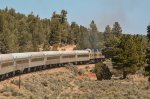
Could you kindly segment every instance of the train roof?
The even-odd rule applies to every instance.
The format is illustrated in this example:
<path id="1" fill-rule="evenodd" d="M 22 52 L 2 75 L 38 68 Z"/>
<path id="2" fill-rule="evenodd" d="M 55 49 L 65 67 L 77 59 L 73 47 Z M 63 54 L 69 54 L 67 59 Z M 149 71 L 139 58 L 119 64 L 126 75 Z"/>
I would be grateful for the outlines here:
<path id="1" fill-rule="evenodd" d="M 87 50 L 75 50 L 76 54 L 86 54 L 90 52 Z"/>
<path id="2" fill-rule="evenodd" d="M 60 55 L 62 53 L 59 51 L 44 51 L 42 52 L 46 55 Z"/>
<path id="3" fill-rule="evenodd" d="M 76 52 L 74 51 L 61 51 L 61 54 L 76 54 Z"/>
<path id="4" fill-rule="evenodd" d="M 42 52 L 28 52 L 24 53 L 27 54 L 31 56 L 32 57 L 37 57 L 46 55 Z"/>
<path id="5" fill-rule="evenodd" d="M 29 58 L 31 56 L 29 54 L 25 53 L 12 53 L 12 55 L 15 59 L 18 58 Z"/>

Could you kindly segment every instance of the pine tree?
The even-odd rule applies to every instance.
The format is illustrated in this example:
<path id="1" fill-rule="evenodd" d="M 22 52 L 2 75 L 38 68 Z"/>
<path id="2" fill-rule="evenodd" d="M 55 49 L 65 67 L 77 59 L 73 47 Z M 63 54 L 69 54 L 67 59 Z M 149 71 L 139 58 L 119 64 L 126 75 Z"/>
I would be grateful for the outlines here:
<path id="1" fill-rule="evenodd" d="M 145 61 L 144 55 L 143 53 L 144 49 L 142 49 L 142 43 L 139 43 L 143 41 L 138 40 L 140 39 L 138 36 L 127 35 L 123 35 L 121 38 L 120 42 L 118 44 L 115 48 L 116 48 L 115 53 L 115 54 L 112 59 L 112 62 L 113 60 L 115 66 L 117 66 L 117 69 L 122 69 L 123 73 L 123 78 L 126 78 L 128 72 L 129 73 L 134 73 L 141 68 L 141 65 L 142 67 Z M 138 42 L 136 41 L 140 41 Z"/>
<path id="2" fill-rule="evenodd" d="M 96 25 L 93 19 L 92 22 L 90 24 L 90 41 L 92 48 L 93 49 L 97 49 L 99 45 L 98 44 L 99 40 L 98 39 L 98 30 Z"/>
<path id="3" fill-rule="evenodd" d="M 62 9 L 61 14 L 56 14 L 56 12 L 54 12 L 52 17 L 51 20 L 51 27 L 50 25 L 51 29 L 50 42 L 50 44 L 54 45 L 52 44 L 64 44 L 68 43 L 69 36 L 68 38 L 69 34 L 69 25 L 67 21 L 67 11 L 63 10 Z"/>
<path id="4" fill-rule="evenodd" d="M 4 28 L 4 18 L 2 14 L 0 14 L 0 33 L 2 33 Z"/>
<path id="5" fill-rule="evenodd" d="M 150 75 L 150 43 L 149 41 L 148 46 L 146 50 L 146 60 L 148 61 L 146 61 L 148 65 L 148 66 L 145 67 L 145 69 L 146 73 Z"/>
<path id="6" fill-rule="evenodd" d="M 148 25 L 147 28 L 147 36 L 150 41 L 150 25 Z"/>
<path id="7" fill-rule="evenodd" d="M 43 46 L 43 50 L 47 50 L 46 51 L 50 50 L 49 46 L 50 48 L 49 40 L 50 42 L 50 30 L 51 32 L 50 28 L 51 30 L 50 24 L 50 20 L 48 19 L 43 19 L 42 22 L 43 31 L 45 38 Z"/>
<path id="8" fill-rule="evenodd" d="M 38 23 L 38 19 L 33 16 L 31 20 L 31 22 L 29 26 L 30 28 L 30 32 L 32 36 L 32 39 L 33 51 L 38 51 L 38 26 L 37 28 L 38 24 L 37 21 Z"/>
<path id="9" fill-rule="evenodd" d="M 106 42 L 107 40 L 107 38 L 108 40 L 111 34 L 111 28 L 108 24 L 105 28 L 104 34 L 104 38 Z"/>
<path id="10" fill-rule="evenodd" d="M 144 65 L 146 61 L 145 56 L 146 44 L 145 44 L 143 39 L 142 36 L 138 35 L 134 35 L 133 38 L 134 41 L 136 45 L 137 55 L 138 57 L 137 68 L 141 68 L 142 67 L 143 69 L 143 65 Z"/>
<path id="11" fill-rule="evenodd" d="M 19 51 L 19 47 L 16 35 L 12 32 L 10 32 L 9 30 L 5 32 L 5 37 L 6 35 L 5 39 L 8 47 L 8 49 L 7 53 L 15 53 Z"/>
<path id="12" fill-rule="evenodd" d="M 4 34 L 5 26 L 5 22 L 4 17 L 1 13 L 0 16 L 0 53 L 2 53 L 3 54 L 8 52 L 8 47 L 6 42 L 5 41 L 5 37 L 7 36 L 3 36 L 6 34 Z"/>
<path id="13" fill-rule="evenodd" d="M 80 34 L 79 47 L 81 49 L 85 49 L 90 48 L 89 38 L 89 34 L 87 28 L 83 26 L 80 26 Z"/>
<path id="14" fill-rule="evenodd" d="M 93 19 L 92 22 L 90 24 L 90 28 L 92 32 L 97 32 L 97 30 L 98 32 L 97 27 Z"/>
<path id="15" fill-rule="evenodd" d="M 115 35 L 112 31 L 109 25 L 107 25 L 104 32 L 104 39 L 105 43 L 104 41 L 105 48 L 104 51 L 103 51 L 106 57 L 107 58 L 111 58 L 115 55 L 115 51 L 116 49 L 115 48 L 119 42 L 120 40 L 120 38 Z"/>
<path id="16" fill-rule="evenodd" d="M 148 25 L 147 28 L 147 34 L 148 40 L 148 44 L 146 52 L 146 57 L 148 66 L 145 68 L 146 72 L 148 72 L 149 75 L 150 73 L 150 25 Z"/>
<path id="17" fill-rule="evenodd" d="M 122 33 L 122 29 L 119 23 L 117 22 L 115 22 L 112 29 L 112 33 L 116 36 L 119 37 Z"/>
<path id="18" fill-rule="evenodd" d="M 61 12 L 61 23 L 65 23 L 67 21 L 67 17 L 66 19 L 67 15 L 67 11 L 63 10 Z"/>
<path id="19" fill-rule="evenodd" d="M 61 23 L 60 21 L 62 29 L 61 32 L 61 42 L 62 44 L 66 44 L 68 41 L 69 28 L 70 28 L 68 23 L 67 20 L 67 11 L 63 10 L 61 12 L 61 16 L 60 14 L 61 18 Z"/>
<path id="20" fill-rule="evenodd" d="M 107 44 L 110 43 L 110 41 L 113 37 L 113 34 L 111 32 L 111 28 L 108 24 L 105 28 L 104 35 L 105 46 L 107 47 L 111 47 Z"/>
<path id="21" fill-rule="evenodd" d="M 122 30 L 120 24 L 117 22 L 115 22 L 112 29 L 111 29 L 109 25 L 106 26 L 104 33 L 104 39 L 105 43 L 104 41 L 105 49 L 103 51 L 107 59 L 108 58 L 112 58 L 116 53 L 116 49 L 117 45 L 120 41 L 121 36 L 122 34 Z"/>
<path id="22" fill-rule="evenodd" d="M 50 42 L 51 45 L 56 44 L 60 44 L 61 42 L 61 25 L 59 21 L 60 20 L 54 19 L 52 19 L 51 22 L 51 29 Z"/>
<path id="23" fill-rule="evenodd" d="M 80 29 L 78 24 L 75 23 L 77 22 L 72 22 L 71 25 L 71 34 L 70 35 L 72 40 L 73 38 L 73 43 L 75 44 L 79 44 L 78 43 L 80 40 Z"/>
<path id="24" fill-rule="evenodd" d="M 70 26 L 70 28 L 67 39 L 68 40 L 67 43 L 70 44 L 74 44 L 74 34 L 71 28 Z"/>

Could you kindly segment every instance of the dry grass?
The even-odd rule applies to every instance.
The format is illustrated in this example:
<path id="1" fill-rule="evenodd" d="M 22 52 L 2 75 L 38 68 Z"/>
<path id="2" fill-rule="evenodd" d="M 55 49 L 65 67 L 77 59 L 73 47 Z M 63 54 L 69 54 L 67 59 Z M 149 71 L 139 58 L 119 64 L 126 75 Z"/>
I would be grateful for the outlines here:
<path id="1" fill-rule="evenodd" d="M 95 75 L 92 73 L 87 73 L 87 67 L 85 70 L 86 73 L 84 73 L 80 75 L 75 71 L 79 69 L 75 67 L 67 67 L 65 68 L 61 68 L 39 72 L 31 74 L 23 75 L 21 79 L 22 79 L 21 84 L 21 89 L 18 88 L 18 77 L 16 77 L 12 79 L 1 82 L 0 87 L 0 99 L 150 99 L 150 86 L 148 82 L 142 80 L 138 81 L 136 79 L 136 81 L 131 78 L 126 80 L 108 80 L 98 81 L 91 79 L 89 79 Z"/>

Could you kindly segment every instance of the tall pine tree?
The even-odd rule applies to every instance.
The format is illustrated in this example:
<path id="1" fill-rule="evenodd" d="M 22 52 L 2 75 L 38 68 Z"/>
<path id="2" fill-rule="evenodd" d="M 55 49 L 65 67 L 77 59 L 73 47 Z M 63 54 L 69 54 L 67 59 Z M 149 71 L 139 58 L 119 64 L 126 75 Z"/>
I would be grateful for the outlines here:
<path id="1" fill-rule="evenodd" d="M 122 33 L 122 29 L 119 23 L 117 22 L 115 22 L 112 29 L 112 33 L 116 36 L 119 37 Z"/>
<path id="2" fill-rule="evenodd" d="M 147 33 L 148 41 L 148 45 L 146 53 L 146 57 L 148 66 L 145 68 L 146 72 L 148 72 L 149 75 L 150 73 L 150 23 L 147 27 Z"/>
<path id="3" fill-rule="evenodd" d="M 92 49 L 97 49 L 99 47 L 98 42 L 99 42 L 98 37 L 98 30 L 96 25 L 93 19 L 92 22 L 90 24 L 90 44 L 91 42 Z"/>
<path id="4" fill-rule="evenodd" d="M 127 74 L 130 73 L 134 73 L 138 71 L 143 65 L 145 61 L 145 57 L 144 57 L 145 55 L 143 54 L 144 50 L 141 38 L 139 36 L 127 35 L 123 35 L 120 40 L 120 41 L 115 48 L 116 50 L 115 49 L 115 54 L 112 59 L 112 60 L 114 64 L 117 68 L 118 69 L 122 69 L 123 73 L 123 78 L 126 78 Z"/>

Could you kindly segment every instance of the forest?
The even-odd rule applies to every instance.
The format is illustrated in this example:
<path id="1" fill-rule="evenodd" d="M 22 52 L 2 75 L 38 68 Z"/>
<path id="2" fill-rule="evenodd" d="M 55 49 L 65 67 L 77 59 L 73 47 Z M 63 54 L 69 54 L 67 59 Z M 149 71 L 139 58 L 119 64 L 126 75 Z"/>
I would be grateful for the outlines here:
<path id="1" fill-rule="evenodd" d="M 20 13 L 16 13 L 15 9 L 11 9 L 5 8 L 4 10 L 0 10 L 0 37 L 1 35 L 0 43 L 0 52 L 3 53 L 23 52 L 32 51 L 40 51 L 40 49 L 45 50 L 57 50 L 49 48 L 52 46 L 61 46 L 69 44 L 72 44 L 77 45 L 77 49 L 81 49 L 92 48 L 96 49 L 97 48 L 103 48 L 104 44 L 103 39 L 103 33 L 99 32 L 94 21 L 91 21 L 89 29 L 83 26 L 79 25 L 75 22 L 71 22 L 71 25 L 67 20 L 67 11 L 63 10 L 62 10 L 60 14 L 55 13 L 54 11 L 50 19 L 42 19 L 38 16 L 39 15 L 35 16 L 32 11 L 30 15 L 25 15 Z"/>
<path id="2" fill-rule="evenodd" d="M 144 28 L 147 29 L 147 36 L 143 35 L 133 35 L 125 33 L 122 33 L 122 29 L 119 23 L 120 22 L 114 22 L 113 26 L 107 25 L 104 32 L 100 32 L 97 27 L 97 26 L 93 19 L 89 24 L 89 28 L 86 27 L 78 24 L 74 22 L 69 23 L 67 19 L 67 14 L 68 14 L 66 10 L 63 10 L 59 13 L 53 12 L 49 19 L 41 19 L 38 15 L 34 15 L 33 11 L 28 15 L 23 14 L 16 12 L 14 8 L 9 9 L 6 7 L 5 9 L 1 9 L 0 12 L 0 53 L 5 54 L 5 53 L 26 52 L 46 50 L 56 50 L 57 46 L 62 46 L 70 44 L 71 45 L 76 45 L 76 49 L 88 49 L 86 48 L 94 49 L 98 49 L 102 50 L 106 58 L 112 59 L 113 64 L 114 68 L 121 70 L 123 70 L 123 77 L 126 78 L 127 73 L 134 73 L 139 72 L 144 70 L 146 75 L 149 75 L 150 71 L 150 25 Z M 53 49 L 51 48 L 53 45 Z"/>

